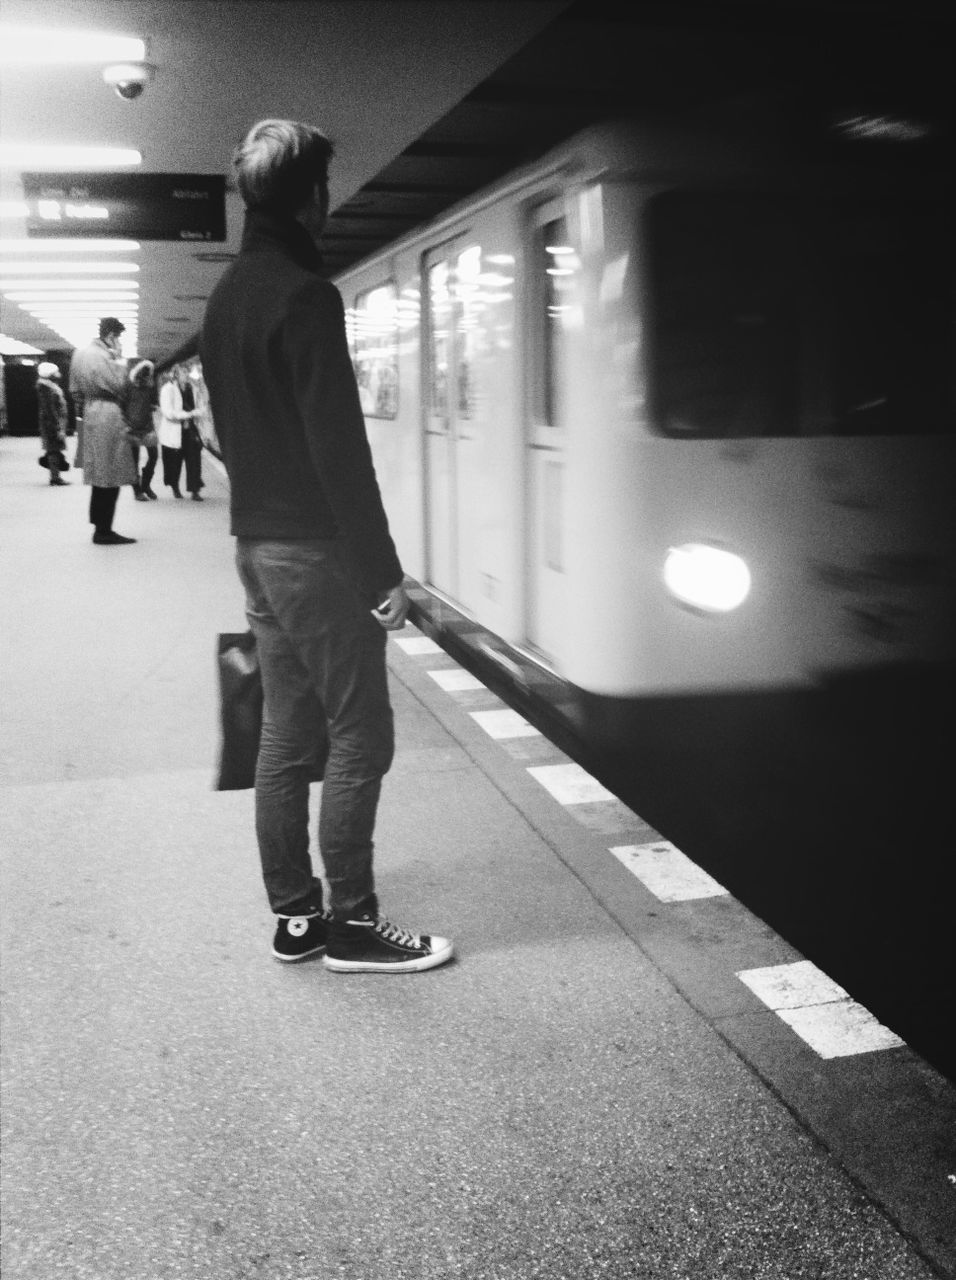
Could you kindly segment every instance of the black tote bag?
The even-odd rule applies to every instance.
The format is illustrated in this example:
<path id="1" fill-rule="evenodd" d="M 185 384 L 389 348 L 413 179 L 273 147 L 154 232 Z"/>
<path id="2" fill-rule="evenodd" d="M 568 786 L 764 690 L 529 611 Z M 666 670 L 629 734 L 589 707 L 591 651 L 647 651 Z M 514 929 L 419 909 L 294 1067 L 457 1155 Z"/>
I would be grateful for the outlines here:
<path id="1" fill-rule="evenodd" d="M 217 642 L 217 656 L 220 702 L 221 745 L 219 763 L 214 789 L 221 791 L 253 788 L 262 724 L 263 698 L 261 674 L 254 635 L 250 630 L 243 633 L 220 633 Z M 322 781 L 328 753 L 328 742 L 325 720 L 317 701 L 316 706 L 316 744 L 310 775 L 312 781 Z"/>
<path id="2" fill-rule="evenodd" d="M 222 633 L 218 635 L 217 648 L 220 706 L 221 749 L 215 790 L 247 789 L 253 786 L 261 731 L 263 698 L 261 675 L 254 637 L 251 631 L 243 633 Z"/>

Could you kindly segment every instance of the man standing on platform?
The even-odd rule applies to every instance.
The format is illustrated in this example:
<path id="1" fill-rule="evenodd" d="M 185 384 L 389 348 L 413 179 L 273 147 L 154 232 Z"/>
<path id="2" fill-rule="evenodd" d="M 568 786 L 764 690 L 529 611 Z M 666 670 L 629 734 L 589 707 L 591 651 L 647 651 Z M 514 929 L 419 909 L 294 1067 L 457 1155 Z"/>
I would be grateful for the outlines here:
<path id="1" fill-rule="evenodd" d="M 265 120 L 253 126 L 234 156 L 239 188 L 247 208 L 241 251 L 210 297 L 202 330 L 201 357 L 212 413 L 231 487 L 231 531 L 237 538 L 237 563 L 263 674 L 264 714 L 255 783 L 257 836 L 267 896 L 277 921 L 272 953 L 280 960 L 297 960 L 324 950 L 326 967 L 335 971 L 417 972 L 449 961 L 453 946 L 446 938 L 412 933 L 380 917 L 374 887 L 372 837 L 383 775 L 391 764 L 394 744 L 385 659 L 386 632 L 403 627 L 410 606 L 377 483 L 346 339 L 342 296 L 322 275 L 318 242 L 328 213 L 330 142 L 316 127 L 291 121 Z M 323 720 L 329 741 L 319 821 L 319 846 L 330 894 L 326 910 L 309 855 L 309 779 Z"/>
<path id="2" fill-rule="evenodd" d="M 116 317 L 104 317 L 99 324 L 99 337 L 88 346 L 73 353 L 69 384 L 77 417 L 81 418 L 76 464 L 83 469 L 85 483 L 91 486 L 89 518 L 94 527 L 93 542 L 98 545 L 124 545 L 137 541 L 114 532 L 112 526 L 120 485 L 136 485 L 137 474 L 122 406 L 128 393 L 128 370 L 121 355 L 120 336 L 126 328 Z"/>

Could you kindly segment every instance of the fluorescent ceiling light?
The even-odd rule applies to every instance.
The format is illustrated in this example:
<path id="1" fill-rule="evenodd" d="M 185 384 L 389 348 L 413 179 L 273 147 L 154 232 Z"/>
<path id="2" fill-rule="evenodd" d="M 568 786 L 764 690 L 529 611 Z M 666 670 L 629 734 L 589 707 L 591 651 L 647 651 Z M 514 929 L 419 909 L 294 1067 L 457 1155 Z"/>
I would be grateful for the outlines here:
<path id="1" fill-rule="evenodd" d="M 139 271 L 139 265 L 135 263 L 118 262 L 76 262 L 72 261 L 62 262 L 53 261 L 25 262 L 3 261 L 0 266 L 4 278 L 0 282 L 0 288 L 14 275 L 25 275 L 29 273 L 53 275 L 59 273 L 87 273 L 120 274 L 135 273 Z"/>
<path id="2" fill-rule="evenodd" d="M 27 354 L 42 354 L 42 350 L 12 338 L 4 334 L 0 333 L 0 354 L 12 355 Z"/>
<path id="3" fill-rule="evenodd" d="M 0 279 L 0 289 L 36 290 L 52 293 L 63 291 L 94 289 L 121 290 L 139 290 L 139 283 L 134 279 L 110 278 L 97 278 L 87 279 L 81 275 L 73 279 L 27 278 Z"/>
<path id="4" fill-rule="evenodd" d="M 29 314 L 36 316 L 63 316 L 67 315 L 82 316 L 97 316 L 115 314 L 119 319 L 127 316 L 136 317 L 139 309 L 121 306 L 114 304 L 101 305 L 93 304 L 75 304 L 63 306 L 52 306 L 39 308 L 29 307 L 23 309 Z"/>
<path id="5" fill-rule="evenodd" d="M 45 292 L 40 290 L 4 292 L 4 298 L 17 304 L 30 303 L 38 304 L 43 303 L 87 301 L 137 301 L 139 296 L 136 292 L 103 289 L 68 291 L 58 289 Z"/>
<path id="6" fill-rule="evenodd" d="M 102 253 L 123 252 L 132 252 L 141 249 L 140 242 L 132 240 L 111 239 L 51 238 L 0 238 L 0 254 L 19 253 L 23 252 L 44 254 L 51 253 L 98 252 Z"/>
<path id="7" fill-rule="evenodd" d="M 111 298 L 105 301 L 101 299 L 90 302 L 76 302 L 70 301 L 60 302 L 53 300 L 49 302 L 28 302 L 23 304 L 23 310 L 32 312 L 43 311 L 47 312 L 56 311 L 109 311 L 109 307 L 114 307 L 116 311 L 124 311 L 131 315 L 138 310 L 139 304 L 136 298 Z"/>
<path id="8" fill-rule="evenodd" d="M 142 163 L 142 156 L 139 150 L 102 146 L 58 145 L 27 144 L 0 144 L 0 167 L 7 167 L 30 171 L 42 171 L 54 169 L 81 170 L 137 165 Z"/>
<path id="9" fill-rule="evenodd" d="M 98 63 L 123 61 L 142 62 L 146 55 L 146 44 L 141 38 L 101 32 L 61 29 L 47 29 L 0 24 L 0 63 L 11 65 L 30 65 L 64 63 Z"/>
<path id="10" fill-rule="evenodd" d="M 113 305 L 129 308 L 136 308 L 139 304 L 139 299 L 136 295 L 121 297 L 84 299 L 80 297 L 67 295 L 59 296 L 55 295 L 42 300 L 18 304 L 27 309 L 62 309 L 74 307 L 81 308 L 91 308 Z"/>

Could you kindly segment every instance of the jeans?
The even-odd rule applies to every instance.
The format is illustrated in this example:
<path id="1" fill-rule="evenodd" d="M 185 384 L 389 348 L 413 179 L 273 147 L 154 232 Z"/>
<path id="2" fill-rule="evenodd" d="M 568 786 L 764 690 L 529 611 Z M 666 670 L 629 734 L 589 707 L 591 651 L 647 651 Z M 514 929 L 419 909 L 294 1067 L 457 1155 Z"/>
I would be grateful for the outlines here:
<path id="1" fill-rule="evenodd" d="M 256 830 L 264 882 L 272 911 L 290 915 L 321 904 L 321 888 L 315 880 L 309 850 L 309 777 L 324 718 L 329 744 L 318 823 L 319 847 L 333 915 L 343 920 L 374 893 L 373 833 L 382 780 L 394 756 L 394 734 L 385 660 L 386 635 L 351 581 L 336 540 L 274 540 L 238 538 L 236 564 L 246 592 L 247 616 L 257 642 L 264 692 L 263 724 L 255 780 Z"/>

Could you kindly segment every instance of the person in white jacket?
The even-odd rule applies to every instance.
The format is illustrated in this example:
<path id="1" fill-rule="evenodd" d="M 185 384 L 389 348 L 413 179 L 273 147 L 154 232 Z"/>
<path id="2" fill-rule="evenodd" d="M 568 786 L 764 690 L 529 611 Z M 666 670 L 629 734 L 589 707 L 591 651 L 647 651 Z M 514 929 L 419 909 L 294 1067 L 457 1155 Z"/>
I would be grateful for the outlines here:
<path id="1" fill-rule="evenodd" d="M 175 367 L 168 373 L 159 393 L 160 421 L 158 433 L 162 454 L 164 484 L 170 487 L 176 499 L 182 498 L 180 479 L 185 455 L 187 487 L 195 500 L 201 500 L 199 489 L 203 488 L 201 476 L 201 442 L 192 421 L 198 416 L 197 409 L 184 404 L 184 390 L 190 391 L 187 372 L 182 365 Z"/>

